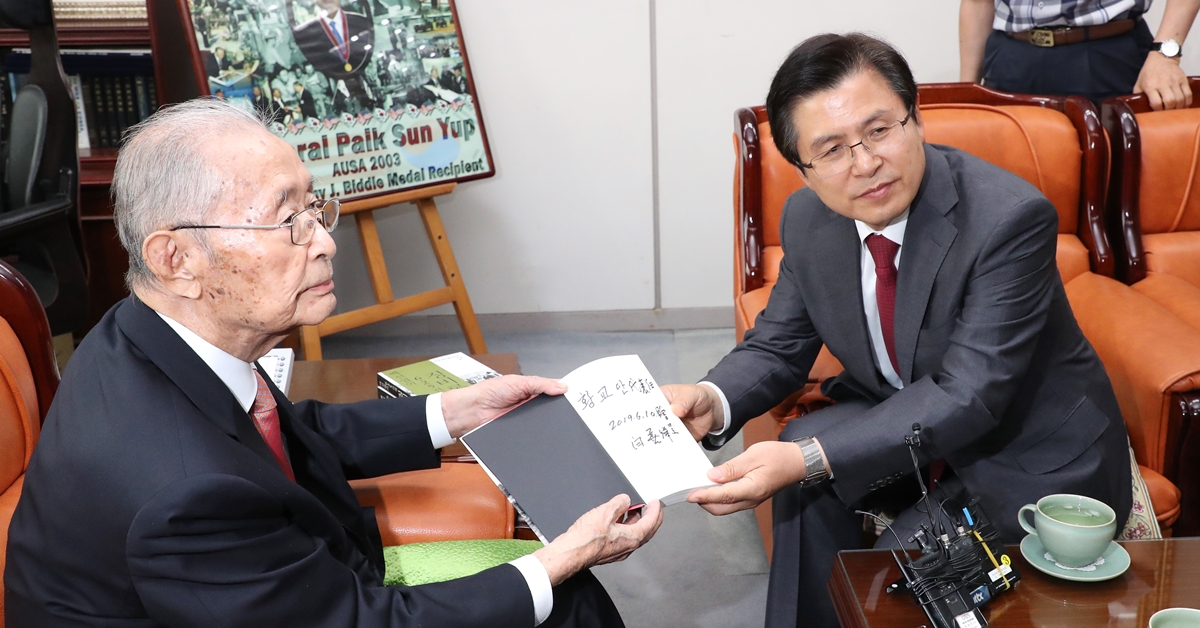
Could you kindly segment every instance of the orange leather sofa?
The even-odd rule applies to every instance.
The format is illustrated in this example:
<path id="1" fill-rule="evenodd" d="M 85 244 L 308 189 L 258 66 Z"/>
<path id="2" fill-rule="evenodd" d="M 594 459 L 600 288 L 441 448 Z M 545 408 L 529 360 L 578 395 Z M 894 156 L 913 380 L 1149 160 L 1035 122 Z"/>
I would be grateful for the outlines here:
<path id="1" fill-rule="evenodd" d="M 1200 146 L 1200 102 L 1184 110 L 1152 112 L 1145 95 L 1125 96 L 1103 103 L 1102 120 L 1113 141 L 1113 180 L 1108 199 L 1109 232 L 1117 252 L 1117 277 L 1200 330 L 1200 187 L 1196 183 Z M 1184 511 L 1175 529 L 1183 534 L 1200 534 L 1200 456 L 1195 431 L 1200 424 L 1200 394 L 1181 390 L 1173 400 L 1167 426 L 1169 447 L 1173 450 L 1166 458 L 1166 475 L 1175 478 L 1183 495 Z M 1192 90 L 1200 90 L 1200 77 L 1190 79 Z"/>
<path id="2" fill-rule="evenodd" d="M 0 260 L 0 576 L 4 570 L 9 524 L 21 492 L 25 473 L 34 447 L 38 439 L 41 424 L 58 383 L 58 373 L 47 319 L 33 286 L 6 263 Z M 3 582 L 0 578 L 0 628 L 4 625 Z"/>
<path id="3" fill-rule="evenodd" d="M 931 84 L 919 86 L 920 110 L 928 142 L 953 145 L 1010 170 L 1041 189 L 1060 212 L 1057 264 L 1080 325 L 1100 356 L 1114 384 L 1136 454 L 1161 526 L 1167 531 L 1180 513 L 1179 490 L 1161 474 L 1172 468 L 1166 426 L 1174 391 L 1200 389 L 1200 334 L 1166 310 L 1112 278 L 1115 264 L 1103 223 L 1103 202 L 1109 156 L 1096 107 L 1083 99 L 1015 96 L 968 84 Z M 766 303 L 782 258 L 778 229 L 780 214 L 787 196 L 803 185 L 794 167 L 785 161 L 774 146 L 764 107 L 753 107 L 736 112 L 735 145 L 738 157 L 735 175 L 735 318 L 739 341 Z M 786 421 L 830 403 L 819 394 L 819 382 L 842 371 L 841 365 L 823 349 L 810 375 L 808 385 L 766 415 L 750 422 L 743 430 L 746 444 L 775 438 Z M 770 555 L 770 502 L 766 502 L 755 512 Z"/>

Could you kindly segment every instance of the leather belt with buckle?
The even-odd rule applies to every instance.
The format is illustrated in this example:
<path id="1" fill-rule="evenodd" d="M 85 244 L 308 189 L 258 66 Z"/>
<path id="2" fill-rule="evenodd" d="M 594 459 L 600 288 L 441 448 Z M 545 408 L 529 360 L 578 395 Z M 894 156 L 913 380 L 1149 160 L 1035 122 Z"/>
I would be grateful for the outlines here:
<path id="1" fill-rule="evenodd" d="M 1101 39 L 1126 33 L 1132 30 L 1137 20 L 1129 19 L 1110 22 L 1102 25 L 1074 27 L 1062 27 L 1051 29 L 1032 29 L 1028 31 L 1012 33 L 1005 33 L 1011 38 L 1026 41 L 1036 46 L 1043 47 L 1051 47 Z"/>

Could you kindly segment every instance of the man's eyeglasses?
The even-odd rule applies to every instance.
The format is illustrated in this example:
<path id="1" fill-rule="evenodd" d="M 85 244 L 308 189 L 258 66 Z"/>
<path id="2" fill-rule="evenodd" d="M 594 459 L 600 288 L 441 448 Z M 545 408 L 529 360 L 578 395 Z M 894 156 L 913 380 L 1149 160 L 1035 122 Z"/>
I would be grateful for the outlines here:
<path id="1" fill-rule="evenodd" d="M 823 178 L 842 173 L 849 169 L 854 162 L 853 149 L 860 146 L 873 155 L 879 155 L 899 145 L 905 139 L 905 126 L 912 116 L 911 111 L 904 119 L 885 124 L 878 124 L 869 130 L 858 143 L 851 145 L 837 145 L 814 157 L 810 163 L 799 163 L 802 168 L 811 168 L 816 175 Z"/>
<path id="2" fill-rule="evenodd" d="M 307 208 L 290 216 L 286 221 L 277 225 L 184 225 L 173 227 L 171 231 L 183 229 L 241 229 L 272 230 L 286 227 L 290 229 L 292 243 L 299 246 L 307 245 L 312 239 L 319 223 L 327 232 L 331 232 L 336 228 L 340 213 L 340 200 L 330 199 L 323 201 L 317 200 Z"/>

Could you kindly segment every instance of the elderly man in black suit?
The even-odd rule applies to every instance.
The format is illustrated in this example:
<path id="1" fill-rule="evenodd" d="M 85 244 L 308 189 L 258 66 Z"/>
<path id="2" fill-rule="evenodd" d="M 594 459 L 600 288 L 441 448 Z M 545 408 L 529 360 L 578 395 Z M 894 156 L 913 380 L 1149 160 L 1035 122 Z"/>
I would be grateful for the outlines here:
<path id="1" fill-rule="evenodd" d="M 653 503 L 637 522 L 621 523 L 630 499 L 622 495 L 584 515 L 567 533 L 532 554 L 462 579 L 414 587 L 385 587 L 378 527 L 359 505 L 346 480 L 438 466 L 437 448 L 539 393 L 561 394 L 566 388 L 554 380 L 510 375 L 439 395 L 341 405 L 288 401 L 254 363 L 295 327 L 320 323 L 335 307 L 331 264 L 339 203 L 314 197 L 312 179 L 292 147 L 266 130 L 258 119 L 233 106 L 206 98 L 166 108 L 131 130 L 118 160 L 113 183 L 115 216 L 122 242 L 129 252 L 132 296 L 113 307 L 79 345 L 48 415 L 10 529 L 5 580 L 5 609 L 8 628 L 76 626 L 454 626 L 505 627 L 622 625 L 615 607 L 586 567 L 624 557 L 650 538 L 661 521 L 660 505 Z"/>
<path id="2" fill-rule="evenodd" d="M 788 198 L 780 226 L 785 256 L 767 306 L 741 344 L 717 364 L 699 385 L 662 387 L 695 436 L 711 448 L 726 442 L 747 420 L 759 416 L 802 387 L 823 344 L 846 368 L 821 388 L 837 404 L 790 422 L 777 442 L 758 443 L 709 474 L 720 486 L 694 492 L 689 498 L 717 515 L 753 507 L 774 493 L 774 548 L 767 626 L 838 626 L 826 585 L 835 553 L 861 545 L 862 520 L 855 508 L 877 508 L 899 514 L 893 526 L 905 540 L 929 515 L 916 507 L 920 496 L 906 439 L 915 422 L 921 425 L 919 458 L 939 478 L 932 503 L 962 503 L 977 495 L 1005 543 L 1020 541 L 1017 509 L 1053 492 L 1094 496 L 1115 508 L 1122 524 L 1131 507 L 1131 468 L 1125 427 L 1106 371 L 1075 321 L 1056 267 L 1057 211 L 1043 195 L 1019 177 L 953 148 L 925 144 L 914 79 L 904 58 L 887 44 L 861 34 L 817 36 L 794 48 L 774 77 L 766 102 L 775 145 L 808 185 Z"/>

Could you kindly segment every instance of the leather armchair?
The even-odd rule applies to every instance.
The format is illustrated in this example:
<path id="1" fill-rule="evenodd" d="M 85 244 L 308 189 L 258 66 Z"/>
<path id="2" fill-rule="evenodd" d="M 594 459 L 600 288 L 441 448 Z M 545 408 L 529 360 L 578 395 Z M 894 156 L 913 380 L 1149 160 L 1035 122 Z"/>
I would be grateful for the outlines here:
<path id="1" fill-rule="evenodd" d="M 441 468 L 397 474 L 350 482 L 361 505 L 375 508 L 375 514 L 384 546 L 440 541 L 493 539 L 513 539 L 515 527 L 515 512 L 507 499 L 477 463 L 469 462 L 443 462 Z"/>
<path id="2" fill-rule="evenodd" d="M 1196 141 L 1200 130 L 1200 104 L 1183 110 L 1153 112 L 1144 94 L 1111 99 L 1102 104 L 1102 120 L 1113 142 L 1113 176 L 1108 198 L 1109 233 L 1117 251 L 1117 277 L 1191 325 L 1200 330 L 1200 192 L 1195 191 L 1196 161 L 1200 154 Z M 1185 534 L 1200 534 L 1200 441 L 1195 433 L 1200 421 L 1200 396 L 1194 388 L 1176 387 L 1165 423 L 1164 473 L 1175 479 L 1181 490 L 1184 510 L 1176 529 Z M 1192 89 L 1200 89 L 1200 77 L 1189 78 Z"/>
<path id="3" fill-rule="evenodd" d="M 58 377 L 48 323 L 32 285 L 5 263 L 0 260 L 0 576 L 4 571 L 8 528 L 23 486 L 24 475 L 39 435 L 41 423 L 58 382 Z M 0 628 L 4 625 L 3 584 L 0 580 Z"/>
<path id="4" fill-rule="evenodd" d="M 1136 454 L 1161 526 L 1167 531 L 1180 513 L 1178 488 L 1160 474 L 1174 468 L 1168 461 L 1166 422 L 1174 389 L 1200 386 L 1200 335 L 1149 299 L 1114 280 L 1114 261 L 1103 223 L 1103 202 L 1108 166 L 1106 142 L 1095 107 L 1084 99 L 1008 95 L 970 84 L 931 84 L 920 86 L 920 111 L 928 142 L 952 145 L 1011 170 L 1043 191 L 1059 211 L 1058 266 L 1078 321 L 1103 361 L 1114 384 Z M 803 184 L 794 167 L 785 161 L 774 146 L 764 108 L 756 107 L 737 111 L 735 141 L 738 159 L 735 175 L 735 314 L 739 340 L 765 305 L 782 257 L 777 231 L 785 198 Z M 842 368 L 823 348 L 806 387 L 764 416 L 751 421 L 743 430 L 746 444 L 776 437 L 786 421 L 830 403 L 819 394 L 819 383 Z M 768 501 L 755 512 L 769 552 L 771 519 Z"/>

